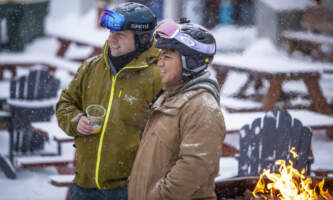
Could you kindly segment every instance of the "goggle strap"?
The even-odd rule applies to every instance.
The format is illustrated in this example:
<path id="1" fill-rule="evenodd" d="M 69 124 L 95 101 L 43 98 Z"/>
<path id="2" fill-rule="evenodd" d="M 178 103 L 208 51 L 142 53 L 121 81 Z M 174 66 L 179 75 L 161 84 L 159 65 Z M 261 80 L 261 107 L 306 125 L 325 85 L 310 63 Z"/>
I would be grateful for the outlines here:
<path id="1" fill-rule="evenodd" d="M 154 23 L 130 23 L 130 22 L 126 24 L 126 28 L 134 31 L 150 31 L 154 29 L 155 25 Z"/>
<path id="2" fill-rule="evenodd" d="M 206 68 L 206 64 L 202 65 L 197 68 L 193 69 L 189 69 L 187 66 L 186 59 L 186 57 L 182 55 L 181 58 L 182 63 L 182 67 L 187 71 L 188 71 L 192 72 L 197 73 L 201 71 Z"/>
<path id="3" fill-rule="evenodd" d="M 215 44 L 206 44 L 198 41 L 194 39 L 190 36 L 181 32 L 178 32 L 174 37 L 176 40 L 190 48 L 199 52 L 202 53 L 211 55 L 215 53 L 216 49 Z"/>

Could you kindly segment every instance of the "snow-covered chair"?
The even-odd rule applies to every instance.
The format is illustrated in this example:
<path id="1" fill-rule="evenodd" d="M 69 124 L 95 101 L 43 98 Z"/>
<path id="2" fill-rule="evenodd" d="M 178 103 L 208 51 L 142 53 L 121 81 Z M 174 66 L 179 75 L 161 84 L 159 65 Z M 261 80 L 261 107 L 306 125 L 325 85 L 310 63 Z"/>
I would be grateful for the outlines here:
<path id="1" fill-rule="evenodd" d="M 10 97 L 7 101 L 11 115 L 11 123 L 9 123 L 8 129 L 10 133 L 10 160 L 13 161 L 13 154 L 24 154 L 34 152 L 34 151 L 43 149 L 44 143 L 44 139 L 41 135 L 33 133 L 30 128 L 31 122 L 45 121 L 49 121 L 54 113 L 54 108 L 57 101 L 57 95 L 60 84 L 60 81 L 48 72 L 40 69 L 30 71 L 28 75 L 12 79 L 10 83 Z"/>
<path id="2" fill-rule="evenodd" d="M 261 173 L 263 169 L 270 169 L 277 172 L 277 166 L 274 164 L 276 160 L 292 160 L 294 168 L 301 170 L 305 168 L 308 175 L 310 174 L 310 167 L 313 161 L 313 157 L 311 155 L 311 144 L 312 132 L 308 127 L 304 127 L 298 119 L 294 118 L 285 110 L 271 110 L 262 118 L 258 118 L 253 121 L 252 124 L 248 124 L 243 126 L 240 131 L 240 153 L 238 159 L 238 177 L 249 176 L 257 176 Z M 295 152 L 298 154 L 298 158 L 293 158 L 290 152 L 291 147 L 295 147 Z"/>

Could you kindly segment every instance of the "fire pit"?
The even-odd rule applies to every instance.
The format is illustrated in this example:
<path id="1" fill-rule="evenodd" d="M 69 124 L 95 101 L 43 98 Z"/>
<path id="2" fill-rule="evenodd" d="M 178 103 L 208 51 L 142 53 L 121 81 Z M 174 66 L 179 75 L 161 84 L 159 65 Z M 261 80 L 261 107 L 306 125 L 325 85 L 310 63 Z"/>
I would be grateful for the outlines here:
<path id="1" fill-rule="evenodd" d="M 226 180 L 216 182 L 216 191 L 218 198 L 216 199 L 221 200 L 243 200 L 256 199 L 254 198 L 253 197 L 252 192 L 256 186 L 259 180 L 259 177 L 236 177 L 238 178 L 233 178 Z M 323 189 L 325 190 L 327 189 L 330 194 L 333 195 L 333 178 L 325 178 L 325 183 Z M 312 186 L 322 181 L 323 177 L 311 177 L 312 181 Z M 324 200 L 325 199 L 321 197 L 317 199 L 322 199 Z M 275 197 L 271 199 L 279 199 Z"/>
<path id="2" fill-rule="evenodd" d="M 240 200 L 293 200 L 333 200 L 333 178 L 313 177 L 309 177 L 305 176 L 306 171 L 304 167 L 301 171 L 293 167 L 293 163 L 290 159 L 288 163 L 284 160 L 276 160 L 275 165 L 280 167 L 274 169 L 263 169 L 263 170 L 259 177 L 243 177 L 225 180 L 225 181 L 216 182 L 216 192 L 219 200 L 227 200 L 231 199 Z M 298 155 L 295 151 L 295 147 L 291 147 L 290 152 L 294 159 L 298 157 Z"/>

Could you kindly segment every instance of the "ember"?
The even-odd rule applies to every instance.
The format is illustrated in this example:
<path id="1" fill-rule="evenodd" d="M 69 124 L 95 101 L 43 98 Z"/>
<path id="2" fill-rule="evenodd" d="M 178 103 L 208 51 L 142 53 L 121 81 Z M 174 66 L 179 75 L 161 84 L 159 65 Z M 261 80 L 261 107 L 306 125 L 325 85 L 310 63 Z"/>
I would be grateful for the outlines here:
<path id="1" fill-rule="evenodd" d="M 333 196 L 326 190 L 323 189 L 325 181 L 324 179 L 311 188 L 312 183 L 312 179 L 309 177 L 305 177 L 305 172 L 304 168 L 300 173 L 297 169 L 293 168 L 293 162 L 289 159 L 289 165 L 286 165 L 286 161 L 282 160 L 278 160 L 274 163 L 279 166 L 279 173 L 273 173 L 269 170 L 265 169 L 261 175 L 257 184 L 255 188 L 252 193 L 255 199 L 270 199 L 293 200 L 302 200 L 306 199 L 317 200 L 324 199 L 329 200 L 333 200 Z M 293 147 L 290 151 L 294 158 L 298 156 Z"/>

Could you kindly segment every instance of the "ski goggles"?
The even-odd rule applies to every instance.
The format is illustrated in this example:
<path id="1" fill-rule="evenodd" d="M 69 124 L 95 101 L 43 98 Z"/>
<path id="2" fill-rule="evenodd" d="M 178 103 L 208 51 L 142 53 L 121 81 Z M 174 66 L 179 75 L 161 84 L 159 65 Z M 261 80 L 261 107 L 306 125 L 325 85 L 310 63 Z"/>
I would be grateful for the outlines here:
<path id="1" fill-rule="evenodd" d="M 161 22 L 158 26 L 155 32 L 159 37 L 161 37 L 169 39 L 174 39 L 188 47 L 196 51 L 206 54 L 211 55 L 215 53 L 216 49 L 216 48 L 215 44 L 206 44 L 198 41 L 194 39 L 190 36 L 181 32 L 181 28 L 180 25 L 171 20 L 168 20 Z"/>
<path id="2" fill-rule="evenodd" d="M 109 29 L 112 31 L 116 31 L 131 30 L 138 32 L 150 31 L 153 30 L 156 24 L 157 23 L 152 22 L 148 23 L 143 23 L 126 21 L 124 16 L 110 10 L 105 10 L 103 15 L 100 21 L 100 25 Z"/>
<path id="3" fill-rule="evenodd" d="M 105 10 L 103 15 L 100 21 L 100 25 L 109 29 L 112 31 L 120 31 L 124 29 L 125 21 L 125 17 L 119 14 L 109 10 Z"/>

